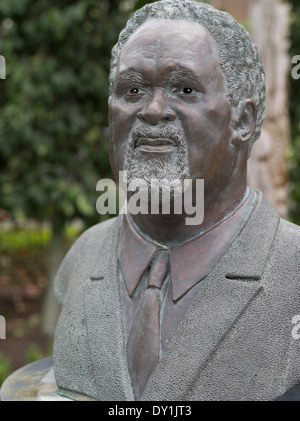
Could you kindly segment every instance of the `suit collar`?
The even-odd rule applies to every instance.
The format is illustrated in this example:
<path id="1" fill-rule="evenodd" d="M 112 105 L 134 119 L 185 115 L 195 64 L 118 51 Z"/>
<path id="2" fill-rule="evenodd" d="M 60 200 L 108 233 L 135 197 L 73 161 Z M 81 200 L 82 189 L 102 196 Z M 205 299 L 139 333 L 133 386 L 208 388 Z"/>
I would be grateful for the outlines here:
<path id="1" fill-rule="evenodd" d="M 248 218 L 255 202 L 256 195 L 252 190 L 244 203 L 234 214 L 204 234 L 190 241 L 172 247 L 168 249 L 171 272 L 172 288 L 174 301 L 178 301 L 182 296 L 198 282 L 205 278 L 228 248 L 240 231 Z M 121 224 L 120 247 L 119 251 L 120 266 L 122 274 L 129 296 L 132 296 L 143 274 L 151 262 L 156 253 L 160 248 L 160 246 L 147 240 L 137 232 L 127 215 L 124 215 Z"/>
<path id="2" fill-rule="evenodd" d="M 245 279 L 250 280 L 259 281 L 261 277 L 275 237 L 280 219 L 278 212 L 274 209 L 260 191 L 256 190 L 256 202 L 250 217 L 233 243 L 230 248 L 230 259 L 223 259 L 222 263 L 226 279 L 241 280 Z"/>
<path id="3" fill-rule="evenodd" d="M 259 190 L 251 189 L 254 193 L 253 200 L 247 221 L 233 240 L 228 251 L 234 257 L 233 261 L 228 260 L 227 262 L 223 259 L 222 264 L 226 265 L 225 271 L 227 279 L 239 279 L 248 278 L 259 280 L 273 241 L 277 228 L 280 219 L 278 213 L 269 203 Z M 91 280 L 101 280 L 107 266 L 107 262 L 103 265 L 103 259 L 99 257 L 103 256 L 103 250 L 105 250 L 110 258 L 112 258 L 112 250 L 106 247 L 108 243 L 105 239 L 97 257 L 91 267 L 90 276 Z M 120 242 L 121 221 L 121 214 L 110 227 L 107 233 L 107 238 L 110 238 L 115 230 L 114 241 Z M 115 243 L 113 259 L 118 259 L 118 245 Z M 154 256 L 157 247 L 152 248 L 152 244 L 150 244 L 150 252 Z M 141 272 L 146 263 L 143 260 L 143 265 L 139 266 Z"/>

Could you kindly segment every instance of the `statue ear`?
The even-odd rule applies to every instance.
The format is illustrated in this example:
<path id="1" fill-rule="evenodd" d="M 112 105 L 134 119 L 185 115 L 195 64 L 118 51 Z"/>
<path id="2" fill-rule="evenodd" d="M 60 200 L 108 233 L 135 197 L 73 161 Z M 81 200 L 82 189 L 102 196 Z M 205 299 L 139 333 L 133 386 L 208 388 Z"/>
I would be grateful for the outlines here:
<path id="1" fill-rule="evenodd" d="M 252 138 L 256 126 L 257 116 L 257 112 L 255 102 L 251 99 L 247 99 L 242 101 L 241 102 L 236 110 L 235 123 L 235 130 L 236 132 L 235 143 L 240 143 L 247 142 Z M 238 142 L 237 141 L 238 138 Z"/>

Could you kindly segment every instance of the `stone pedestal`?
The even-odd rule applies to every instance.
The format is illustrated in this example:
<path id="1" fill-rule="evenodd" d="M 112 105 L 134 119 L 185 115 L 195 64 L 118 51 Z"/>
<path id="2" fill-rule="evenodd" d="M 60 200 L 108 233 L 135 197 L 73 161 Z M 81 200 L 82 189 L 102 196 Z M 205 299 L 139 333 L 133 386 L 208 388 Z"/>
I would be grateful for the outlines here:
<path id="1" fill-rule="evenodd" d="M 7 378 L 1 387 L 0 396 L 1 401 L 84 401 L 95 400 L 84 395 L 58 389 L 54 376 L 52 360 L 52 357 L 47 357 L 25 366 L 16 371 Z"/>

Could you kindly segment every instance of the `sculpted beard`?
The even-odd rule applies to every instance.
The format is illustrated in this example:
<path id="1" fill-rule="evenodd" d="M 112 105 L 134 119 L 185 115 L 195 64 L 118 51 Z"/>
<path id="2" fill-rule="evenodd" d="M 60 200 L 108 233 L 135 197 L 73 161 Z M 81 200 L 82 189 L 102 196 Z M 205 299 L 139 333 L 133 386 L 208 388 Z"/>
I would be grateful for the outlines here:
<path id="1" fill-rule="evenodd" d="M 148 127 L 138 127 L 133 129 L 130 136 L 125 161 L 125 169 L 127 173 L 127 182 L 131 191 L 140 186 L 139 180 L 144 180 L 150 196 L 151 179 L 152 181 L 152 188 L 157 188 L 161 190 L 166 190 L 170 192 L 170 197 L 173 198 L 183 192 L 183 179 L 190 179 L 188 156 L 188 152 L 185 140 L 181 130 L 177 128 L 167 126 L 162 128 L 152 129 Z M 143 154 L 138 152 L 137 143 L 140 138 L 153 139 L 169 139 L 173 141 L 176 146 L 172 153 L 160 154 Z M 153 180 L 158 180 L 157 184 L 153 184 Z"/>

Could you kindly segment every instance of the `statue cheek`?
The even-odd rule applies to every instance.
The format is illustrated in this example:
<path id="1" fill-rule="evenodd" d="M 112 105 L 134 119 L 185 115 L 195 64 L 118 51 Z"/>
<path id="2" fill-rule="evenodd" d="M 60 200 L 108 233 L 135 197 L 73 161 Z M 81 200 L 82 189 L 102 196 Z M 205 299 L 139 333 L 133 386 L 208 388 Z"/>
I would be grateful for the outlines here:
<path id="1" fill-rule="evenodd" d="M 109 125 L 113 126 L 113 130 L 117 130 L 123 132 L 128 132 L 131 128 L 134 123 L 137 119 L 137 114 L 140 109 L 140 107 L 127 104 L 123 104 L 121 101 L 116 101 L 110 105 L 109 110 Z"/>

